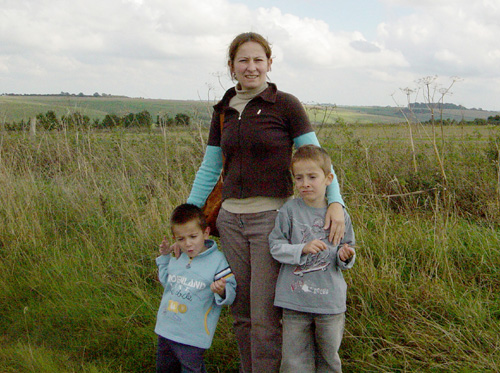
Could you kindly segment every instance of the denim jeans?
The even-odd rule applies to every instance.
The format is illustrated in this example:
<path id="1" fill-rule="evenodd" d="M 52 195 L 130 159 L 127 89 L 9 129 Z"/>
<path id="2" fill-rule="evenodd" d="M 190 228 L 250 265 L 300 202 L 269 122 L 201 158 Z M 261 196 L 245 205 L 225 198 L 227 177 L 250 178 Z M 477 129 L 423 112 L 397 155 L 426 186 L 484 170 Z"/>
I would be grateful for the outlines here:
<path id="1" fill-rule="evenodd" d="M 156 360 L 156 372 L 159 373 L 196 373 L 206 373 L 206 369 L 203 360 L 203 356 L 205 349 L 200 348 L 175 342 L 160 336 L 158 336 L 158 342 Z"/>
<path id="2" fill-rule="evenodd" d="M 300 373 L 317 372 L 341 372 L 341 363 L 338 352 L 342 339 L 344 329 L 345 317 L 345 313 L 337 314 L 319 314 L 299 312 L 287 309 L 283 309 L 283 341 L 282 362 L 280 372 Z"/>
<path id="3" fill-rule="evenodd" d="M 225 254 L 237 281 L 236 299 L 231 307 L 234 321 L 234 329 L 241 360 L 240 372 L 251 373 L 271 373 L 279 371 L 281 356 L 281 309 L 274 306 L 275 287 L 279 271 L 280 264 L 272 258 L 270 253 L 268 237 L 274 226 L 277 211 L 268 211 L 259 213 L 235 214 L 221 209 L 217 222 L 217 226 L 220 233 L 222 250 Z"/>

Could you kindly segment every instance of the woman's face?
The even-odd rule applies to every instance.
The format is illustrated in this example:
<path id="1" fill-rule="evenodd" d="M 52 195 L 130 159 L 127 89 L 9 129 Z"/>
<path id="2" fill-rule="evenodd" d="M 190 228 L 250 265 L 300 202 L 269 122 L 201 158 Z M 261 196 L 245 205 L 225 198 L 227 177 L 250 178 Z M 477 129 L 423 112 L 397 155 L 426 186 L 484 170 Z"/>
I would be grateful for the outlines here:
<path id="1" fill-rule="evenodd" d="M 230 67 L 231 68 L 231 72 L 239 83 L 242 89 L 246 90 L 260 87 L 266 82 L 267 73 L 270 69 L 273 60 L 267 58 L 264 48 L 257 42 L 250 41 L 244 43 L 239 47 Z"/>

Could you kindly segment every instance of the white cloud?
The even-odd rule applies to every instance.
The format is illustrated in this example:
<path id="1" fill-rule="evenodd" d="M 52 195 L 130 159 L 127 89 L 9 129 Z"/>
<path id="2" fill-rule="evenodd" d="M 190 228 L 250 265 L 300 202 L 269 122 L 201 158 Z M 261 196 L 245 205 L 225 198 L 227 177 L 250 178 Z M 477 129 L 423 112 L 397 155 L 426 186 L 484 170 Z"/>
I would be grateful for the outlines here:
<path id="1" fill-rule="evenodd" d="M 401 50 L 403 54 L 423 71 L 431 69 L 437 65 L 441 72 L 448 71 L 450 75 L 475 73 L 480 69 L 485 69 L 484 74 L 496 74 L 497 69 L 493 70 L 494 66 L 498 66 L 500 61 L 495 54 L 490 54 L 493 45 L 495 50 L 500 49 L 500 42 L 498 38 L 500 31 L 500 23 L 492 20 L 498 20 L 500 16 L 499 9 L 491 6 L 486 2 L 461 1 L 447 1 L 431 3 L 420 2 L 415 13 L 401 18 L 392 24 L 382 23 L 378 30 L 380 40 L 386 47 Z M 398 3 L 408 4 L 410 1 L 398 1 Z M 435 64 L 442 61 L 444 64 Z"/>
<path id="2" fill-rule="evenodd" d="M 467 1 L 463 0 L 420 1 L 406 0 L 379 0 L 386 8 L 386 18 L 380 19 L 376 34 L 371 35 L 366 32 L 334 30 L 321 13 L 314 17 L 302 17 L 300 12 L 287 13 L 271 5 L 254 9 L 234 0 L 72 0 L 3 0 L 0 15 L 0 85 L 5 92 L 32 93 L 56 93 L 62 91 L 93 93 L 94 91 L 157 98 L 195 99 L 205 95 L 208 86 L 219 98 L 223 92 L 218 80 L 227 88 L 232 84 L 226 73 L 227 46 L 236 34 L 249 30 L 259 32 L 271 41 L 275 60 L 271 77 L 282 89 L 291 91 L 304 101 L 330 102 L 339 104 L 392 105 L 391 93 L 425 75 L 461 76 L 466 79 L 456 89 L 466 88 L 463 105 L 494 107 L 493 95 L 498 93 L 498 67 L 500 63 L 500 22 L 500 5 L 498 0 Z M 308 4 L 302 1 L 293 9 Z M 364 22 L 361 18 L 352 22 Z"/>

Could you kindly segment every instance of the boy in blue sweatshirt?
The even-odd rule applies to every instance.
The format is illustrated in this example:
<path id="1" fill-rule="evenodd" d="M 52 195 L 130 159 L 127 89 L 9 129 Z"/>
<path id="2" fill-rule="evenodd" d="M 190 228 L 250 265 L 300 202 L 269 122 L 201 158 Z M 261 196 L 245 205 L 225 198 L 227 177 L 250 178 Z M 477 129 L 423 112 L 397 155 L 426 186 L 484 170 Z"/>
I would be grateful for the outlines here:
<path id="1" fill-rule="evenodd" d="M 156 372 L 206 372 L 203 360 L 203 354 L 211 345 L 218 320 L 223 305 L 231 305 L 235 298 L 236 282 L 223 253 L 217 249 L 217 243 L 209 238 L 210 229 L 206 224 L 204 215 L 200 208 L 191 204 L 182 204 L 173 211 L 170 221 L 172 233 L 176 243 L 182 249 L 178 259 L 173 256 L 173 246 L 164 239 L 160 246 L 160 255 L 156 260 L 159 272 L 159 280 L 165 288 L 158 313 L 155 331 L 158 335 L 158 343 L 156 365 Z"/>
<path id="2" fill-rule="evenodd" d="M 283 330 L 282 359 L 280 372 L 286 373 L 341 372 L 341 363 L 338 352 L 343 335 L 346 306 L 346 285 L 341 271 L 351 268 L 355 262 L 354 237 L 350 216 L 345 212 L 345 234 L 339 246 L 333 244 L 328 240 L 329 232 L 323 228 L 327 209 L 326 188 L 333 180 L 330 158 L 324 149 L 314 145 L 305 145 L 298 148 L 292 157 L 291 166 L 296 188 L 301 198 L 290 199 L 278 212 L 275 227 L 269 237 L 271 254 L 281 265 L 276 287 L 274 305 L 283 308 L 282 324 Z"/>

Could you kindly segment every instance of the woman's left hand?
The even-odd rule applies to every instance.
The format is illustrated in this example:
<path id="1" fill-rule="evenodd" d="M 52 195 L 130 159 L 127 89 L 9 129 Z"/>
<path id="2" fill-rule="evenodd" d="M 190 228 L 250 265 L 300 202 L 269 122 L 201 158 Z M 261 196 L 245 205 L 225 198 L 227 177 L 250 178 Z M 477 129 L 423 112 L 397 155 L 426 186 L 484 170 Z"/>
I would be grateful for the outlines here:
<path id="1" fill-rule="evenodd" d="M 325 220 L 325 224 L 324 229 L 330 228 L 329 239 L 334 245 L 338 245 L 343 237 L 345 232 L 345 221 L 344 216 L 343 207 L 340 203 L 334 202 L 329 205 L 326 213 Z"/>

